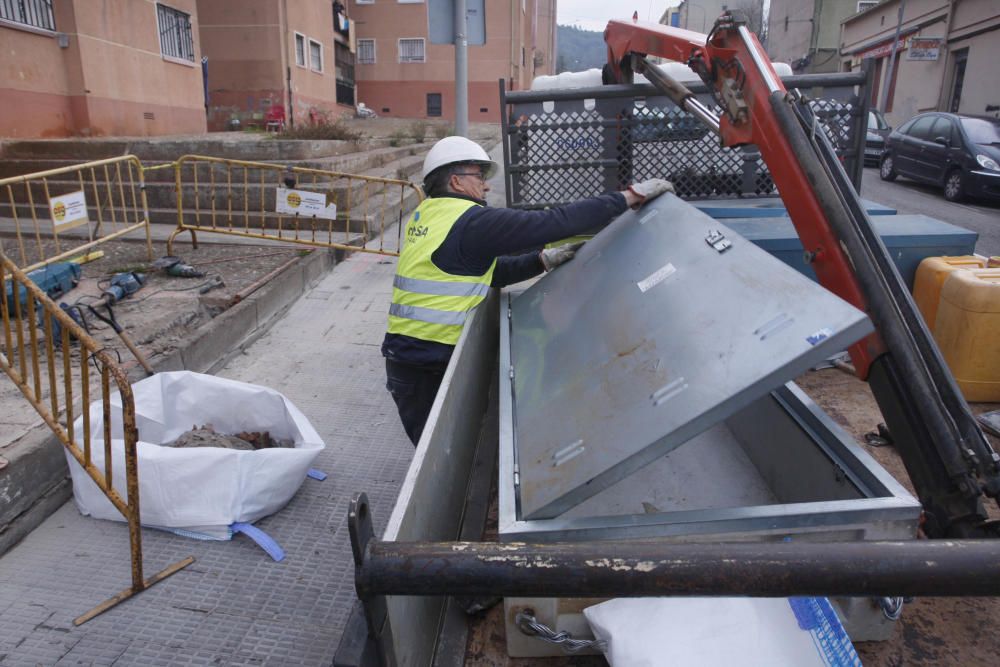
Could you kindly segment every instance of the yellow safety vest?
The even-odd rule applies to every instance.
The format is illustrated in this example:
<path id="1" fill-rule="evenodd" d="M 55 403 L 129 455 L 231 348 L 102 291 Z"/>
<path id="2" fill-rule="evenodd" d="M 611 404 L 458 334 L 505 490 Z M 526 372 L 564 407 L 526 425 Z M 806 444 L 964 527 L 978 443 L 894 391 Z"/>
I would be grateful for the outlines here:
<path id="1" fill-rule="evenodd" d="M 425 199 L 408 220 L 395 276 L 392 302 L 389 309 L 388 332 L 451 345 L 457 343 L 469 311 L 485 299 L 489 291 L 496 260 L 482 276 L 464 276 L 447 273 L 439 269 L 432 261 L 432 255 L 444 241 L 456 221 L 470 208 L 479 204 L 461 198 L 441 197 Z"/>

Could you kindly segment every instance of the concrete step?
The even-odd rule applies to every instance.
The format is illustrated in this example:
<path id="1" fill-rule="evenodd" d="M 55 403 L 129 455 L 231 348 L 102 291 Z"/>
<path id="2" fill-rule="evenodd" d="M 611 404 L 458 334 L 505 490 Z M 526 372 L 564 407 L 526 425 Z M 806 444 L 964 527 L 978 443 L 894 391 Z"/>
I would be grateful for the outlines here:
<path id="1" fill-rule="evenodd" d="M 301 160 L 281 160 L 279 164 L 350 173 L 361 173 L 407 156 L 419 154 L 424 155 L 431 145 L 426 143 L 399 147 L 383 146 L 326 158 L 313 158 Z M 0 158 L 0 179 L 19 176 L 67 167 L 74 167 L 88 160 L 58 158 Z M 145 180 L 149 182 L 160 181 L 173 182 L 175 177 L 173 169 L 156 169 L 145 172 Z M 146 167 L 162 164 L 160 160 L 143 163 Z M 265 159 L 257 158 L 249 161 L 269 162 Z M 99 180 L 104 176 L 99 169 L 96 175 Z M 176 159 L 183 154 L 177 154 L 170 159 Z M 226 170 L 222 169 L 219 173 L 224 174 Z"/>
<path id="2" fill-rule="evenodd" d="M 5 140 L 0 147 L 0 156 L 4 159 L 64 159 L 82 162 L 130 154 L 136 155 L 145 161 L 171 161 L 184 154 L 205 154 L 232 159 L 267 161 L 274 160 L 297 160 L 318 159 L 357 152 L 359 148 L 359 141 L 331 140 L 295 140 L 277 139 L 272 136 L 249 133 L 213 133 L 205 135 L 149 138 L 60 139 Z M 390 140 L 384 138 L 370 138 L 360 140 L 368 148 L 388 147 Z"/>
<path id="3" fill-rule="evenodd" d="M 254 211 L 263 208 L 270 211 L 275 210 L 275 177 L 281 174 L 265 174 L 265 185 L 260 186 L 260 173 L 252 171 L 244 186 L 242 169 L 233 171 L 233 185 L 229 187 L 226 168 L 221 165 L 213 165 L 216 178 L 214 189 L 209 178 L 209 165 L 204 165 L 199 171 L 199 181 L 197 187 L 192 180 L 186 180 L 181 186 L 182 204 L 186 212 L 198 209 L 205 214 L 214 209 L 218 214 L 242 212 L 246 208 Z M 299 188 L 330 193 L 341 208 L 363 208 L 363 196 L 379 199 L 384 188 L 381 182 L 356 179 L 339 179 L 332 181 L 312 183 L 308 174 L 300 174 Z M 423 155 L 406 155 L 401 159 L 395 160 L 357 175 L 406 180 L 420 173 Z M 177 185 L 171 180 L 147 182 L 145 187 L 147 206 L 151 209 L 177 209 Z M 0 217 L 11 217 L 10 193 L 16 205 L 17 216 L 25 220 L 32 216 L 27 192 L 23 187 L 13 186 L 10 192 L 0 193 Z M 41 187 L 33 187 L 32 194 L 36 216 L 45 221 L 50 213 Z M 53 195 L 75 191 L 80 187 L 77 180 L 48 180 L 49 193 Z M 85 188 L 91 210 L 91 219 L 98 219 L 91 189 Z M 106 196 L 106 189 L 102 183 L 96 187 L 103 200 Z M 131 203 L 132 190 L 125 187 L 126 203 Z M 120 192 L 112 186 L 115 202 L 120 201 Z M 183 174 L 186 179 L 192 179 L 188 170 Z"/>

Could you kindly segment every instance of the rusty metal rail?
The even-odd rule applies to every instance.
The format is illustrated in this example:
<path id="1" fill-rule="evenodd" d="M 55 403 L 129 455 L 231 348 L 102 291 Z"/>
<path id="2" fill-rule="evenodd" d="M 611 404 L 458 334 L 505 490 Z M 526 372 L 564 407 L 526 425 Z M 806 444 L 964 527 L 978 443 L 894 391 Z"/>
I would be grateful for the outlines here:
<path id="1" fill-rule="evenodd" d="M 131 586 L 75 620 L 79 625 L 193 562 L 193 558 L 182 560 L 148 579 L 143 574 L 136 446 L 138 436 L 132 390 L 125 374 L 107 352 L 50 299 L 4 253 L 0 252 L 0 317 L 2 329 L 0 340 L 0 367 L 11 379 L 68 451 L 126 520 L 129 528 L 132 577 Z M 115 488 L 112 449 L 112 384 L 120 396 L 123 431 L 125 489 Z M 92 400 L 100 401 L 102 420 L 95 424 L 90 409 Z M 103 466 L 94 465 L 94 446 L 103 447 Z M 77 413 L 80 417 L 80 429 L 75 425 Z"/>
<path id="2" fill-rule="evenodd" d="M 355 578 L 358 597 L 369 606 L 369 615 L 381 605 L 379 598 L 384 595 L 541 597 L 739 596 L 782 597 L 801 595 L 864 596 L 1000 596 L 1000 544 L 995 540 L 940 540 L 825 542 L 682 543 L 666 540 L 602 541 L 542 544 L 482 542 L 376 542 L 367 497 L 361 493 L 352 501 L 348 520 L 355 563 Z"/>
<path id="3" fill-rule="evenodd" d="M 185 155 L 174 162 L 177 216 L 177 227 L 168 239 L 167 252 L 172 255 L 174 239 L 183 232 L 190 232 L 193 245 L 197 248 L 197 232 L 206 232 L 384 255 L 398 255 L 400 229 L 409 206 L 417 204 L 424 197 L 420 189 L 408 181 L 308 168 L 192 155 Z M 386 231 L 397 223 L 396 238 L 386 238 Z"/>
<path id="4" fill-rule="evenodd" d="M 0 179 L 0 218 L 9 218 L 13 223 L 14 241 L 8 255 L 26 272 L 53 262 L 64 260 L 103 243 L 136 232 L 144 232 L 148 258 L 153 259 L 143 167 L 136 156 L 127 155 L 18 176 Z"/>

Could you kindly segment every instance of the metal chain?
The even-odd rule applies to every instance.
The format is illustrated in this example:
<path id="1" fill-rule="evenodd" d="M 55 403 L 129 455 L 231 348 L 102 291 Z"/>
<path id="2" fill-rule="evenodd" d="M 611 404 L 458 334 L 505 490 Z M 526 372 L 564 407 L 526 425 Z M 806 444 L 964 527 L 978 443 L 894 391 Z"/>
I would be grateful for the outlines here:
<path id="1" fill-rule="evenodd" d="M 564 631 L 556 632 L 547 626 L 539 622 L 533 614 L 527 610 L 518 612 L 515 618 L 515 624 L 522 633 L 559 646 L 566 653 L 574 654 L 584 650 L 594 650 L 604 653 L 607 649 L 607 642 L 599 639 L 588 640 L 574 639 L 570 633 Z"/>

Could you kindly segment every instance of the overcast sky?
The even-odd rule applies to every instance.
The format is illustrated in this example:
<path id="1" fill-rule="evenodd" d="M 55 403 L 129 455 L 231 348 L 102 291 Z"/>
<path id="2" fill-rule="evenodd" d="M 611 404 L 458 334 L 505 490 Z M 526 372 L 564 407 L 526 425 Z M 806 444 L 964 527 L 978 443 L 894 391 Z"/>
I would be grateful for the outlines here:
<path id="1" fill-rule="evenodd" d="M 609 19 L 628 19 L 638 10 L 640 20 L 657 21 L 667 8 L 679 4 L 678 0 L 557 0 L 557 23 L 561 25 L 573 25 L 589 30 L 603 31 Z"/>

